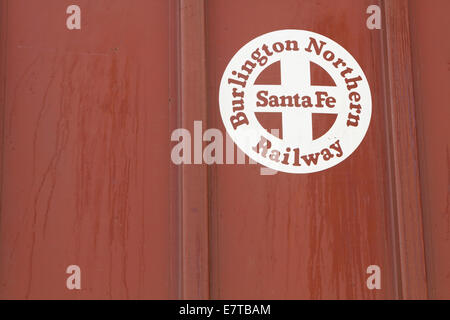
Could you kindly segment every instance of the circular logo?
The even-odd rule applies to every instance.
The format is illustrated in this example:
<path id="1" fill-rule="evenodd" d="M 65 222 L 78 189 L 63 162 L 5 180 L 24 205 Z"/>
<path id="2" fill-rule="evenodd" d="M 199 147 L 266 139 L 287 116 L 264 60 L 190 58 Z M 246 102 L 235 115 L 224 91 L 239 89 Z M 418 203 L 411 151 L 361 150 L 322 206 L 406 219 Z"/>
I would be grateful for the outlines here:
<path id="1" fill-rule="evenodd" d="M 371 116 L 371 94 L 369 85 L 362 69 L 352 55 L 337 43 L 323 35 L 303 30 L 281 30 L 259 36 L 241 48 L 231 60 L 225 71 L 220 85 L 219 100 L 221 114 L 226 130 L 237 146 L 251 158 L 261 164 L 275 170 L 290 173 L 311 173 L 327 169 L 336 165 L 352 154 L 362 141 L 369 127 Z M 281 127 L 277 136 L 261 123 L 261 115 L 273 117 L 276 113 L 281 120 Z M 312 79 L 312 68 L 321 69 L 333 80 L 325 85 L 316 84 Z M 315 119 L 322 116 L 332 119 L 327 127 L 318 134 L 315 129 Z M 276 83 L 264 79 L 263 74 L 269 70 L 275 70 L 278 75 Z"/>

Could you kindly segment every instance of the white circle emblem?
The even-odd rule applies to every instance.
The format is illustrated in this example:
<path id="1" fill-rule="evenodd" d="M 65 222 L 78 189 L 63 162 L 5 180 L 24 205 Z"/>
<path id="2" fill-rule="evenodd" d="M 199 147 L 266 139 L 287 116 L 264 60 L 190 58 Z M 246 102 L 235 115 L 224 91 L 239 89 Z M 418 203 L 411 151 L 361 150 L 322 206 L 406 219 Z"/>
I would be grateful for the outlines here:
<path id="1" fill-rule="evenodd" d="M 321 171 L 337 165 L 355 151 L 362 141 L 370 124 L 372 104 L 370 87 L 362 69 L 352 55 L 337 43 L 327 37 L 313 32 L 301 30 L 282 30 L 264 34 L 251 41 L 239 50 L 229 63 L 222 78 L 219 95 L 220 112 L 227 132 L 239 148 L 255 161 L 272 169 L 284 172 L 301 174 Z M 256 113 L 280 113 L 282 121 L 280 138 L 272 134 L 261 125 L 257 118 Z M 313 139 L 313 114 L 332 114 L 336 116 L 334 123 L 325 134 Z M 276 62 L 280 63 L 280 73 L 281 84 L 254 84 L 264 69 Z M 324 69 L 334 82 L 336 86 L 320 86 L 311 84 L 310 67 L 312 62 Z"/>

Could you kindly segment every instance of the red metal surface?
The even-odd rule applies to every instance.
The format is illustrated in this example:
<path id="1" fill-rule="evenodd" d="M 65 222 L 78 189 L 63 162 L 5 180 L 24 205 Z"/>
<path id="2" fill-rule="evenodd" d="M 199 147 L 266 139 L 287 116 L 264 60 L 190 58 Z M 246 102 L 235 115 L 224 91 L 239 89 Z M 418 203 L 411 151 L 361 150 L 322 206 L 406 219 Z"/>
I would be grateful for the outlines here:
<path id="1" fill-rule="evenodd" d="M 370 3 L 366 1 L 340 1 L 332 4 L 328 1 L 271 1 L 263 3 L 251 0 L 244 3 L 240 1 L 211 1 L 207 3 L 208 47 L 208 63 L 211 113 L 209 126 L 223 128 L 217 104 L 218 85 L 226 64 L 240 47 L 257 36 L 273 30 L 293 28 L 311 30 L 335 40 L 348 50 L 360 63 L 371 85 L 374 111 L 369 131 L 362 144 L 350 158 L 332 169 L 308 175 L 294 175 L 279 173 L 274 176 L 260 176 L 258 167 L 217 166 L 211 174 L 211 247 L 211 296 L 215 298 L 296 298 L 307 299 L 330 298 L 399 298 L 399 277 L 396 264 L 398 254 L 392 232 L 394 226 L 391 194 L 389 190 L 392 177 L 389 171 L 389 155 L 386 147 L 387 131 L 383 69 L 382 34 L 378 31 L 372 31 L 365 28 L 366 16 L 361 15 Z M 373 264 L 379 265 L 383 271 L 382 290 L 377 292 L 366 288 L 366 268 Z"/>
<path id="2" fill-rule="evenodd" d="M 407 1 L 385 1 L 386 32 L 385 45 L 386 55 L 386 103 L 388 107 L 388 115 L 386 122 L 389 127 L 389 137 L 387 145 L 391 153 L 392 186 L 391 194 L 398 238 L 401 285 L 401 297 L 405 299 L 422 299 L 427 297 L 425 262 L 423 236 L 422 209 L 420 191 L 417 147 L 415 107 L 414 103 L 411 58 L 411 48 Z"/>
<path id="3" fill-rule="evenodd" d="M 36 1 L 1 1 L 7 20 L 2 22 L 2 28 L 7 28 L 6 57 L 6 98 L 3 108 L 4 129 L 1 220 L 0 227 L 0 298 L 177 298 L 178 276 L 174 264 L 177 254 L 172 249 L 172 235 L 178 228 L 168 214 L 172 196 L 169 192 L 169 165 L 170 161 L 168 100 L 169 94 L 169 2 L 140 0 L 130 2 L 121 0 L 77 1 L 82 9 L 82 30 L 69 31 L 66 27 L 66 8 L 73 2 L 56 0 Z M 80 265 L 82 272 L 82 291 L 66 289 L 66 267 L 72 264 Z"/>
<path id="4" fill-rule="evenodd" d="M 181 201 L 182 205 L 182 250 L 183 262 L 182 287 L 183 297 L 187 299 L 204 299 L 209 298 L 209 266 L 208 243 L 208 195 L 207 168 L 206 164 L 199 164 L 198 157 L 194 155 L 197 149 L 202 150 L 204 146 L 193 141 L 193 161 L 194 165 L 182 165 L 182 174 L 179 181 L 182 189 Z M 207 114 L 205 61 L 206 57 L 205 46 L 205 25 L 203 0 L 181 0 L 180 5 L 180 28 L 181 77 L 180 81 L 181 97 L 181 111 L 180 115 L 182 126 L 195 135 L 194 121 L 205 119 Z"/>
<path id="5" fill-rule="evenodd" d="M 450 199 L 450 160 L 449 149 L 450 137 L 448 124 L 450 117 L 450 44 L 447 40 L 450 29 L 450 21 L 446 15 L 450 10 L 450 2 L 444 0 L 434 1 L 430 3 L 418 0 L 410 1 L 411 41 L 414 83 L 414 93 L 417 110 L 417 123 L 421 187 L 421 195 L 423 206 L 424 234 L 426 250 L 427 282 L 430 298 L 437 299 L 450 299 L 450 293 Z"/>
<path id="6" fill-rule="evenodd" d="M 0 90 L 2 146 L 0 231 L 0 298 L 15 299 L 111 299 L 194 298 L 345 299 L 450 298 L 448 134 L 449 76 L 448 1 L 392 0 L 380 1 L 358 0 L 285 0 L 281 1 L 235 0 L 63 0 L 0 0 L 1 86 Z M 304 175 L 284 174 L 261 176 L 259 165 L 175 165 L 171 163 L 171 134 L 175 128 L 187 128 L 194 136 L 194 120 L 203 121 L 203 129 L 218 128 L 226 136 L 218 105 L 219 83 L 228 62 L 242 46 L 263 33 L 290 28 L 314 31 L 335 40 L 352 54 L 365 72 L 372 92 L 372 120 L 366 136 L 359 148 L 345 161 L 325 171 Z M 73 3 L 82 8 L 82 30 L 66 30 L 66 8 Z M 81 266 L 82 290 L 66 289 L 66 267 L 73 264 Z M 368 30 L 366 8 L 375 4 L 382 8 L 382 30 Z M 367 289 L 367 266 L 381 266 L 381 290 Z M 280 118 L 260 119 L 273 128 L 280 128 Z M 279 74 L 275 66 L 264 80 L 278 82 Z M 315 82 L 328 80 L 318 69 L 311 73 Z M 317 126 L 328 125 L 326 119 Z"/>

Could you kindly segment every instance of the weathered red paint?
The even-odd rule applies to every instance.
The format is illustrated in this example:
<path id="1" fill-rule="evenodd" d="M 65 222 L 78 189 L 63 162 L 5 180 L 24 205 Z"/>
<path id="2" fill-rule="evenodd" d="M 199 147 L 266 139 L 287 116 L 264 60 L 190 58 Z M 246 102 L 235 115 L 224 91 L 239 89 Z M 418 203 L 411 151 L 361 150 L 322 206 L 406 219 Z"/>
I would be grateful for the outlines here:
<path id="1" fill-rule="evenodd" d="M 207 3 L 207 21 L 214 21 L 208 27 L 209 81 L 213 85 L 209 98 L 211 109 L 209 126 L 222 128 L 217 102 L 218 83 L 227 62 L 242 45 L 259 35 L 273 30 L 290 28 L 312 30 L 337 41 L 355 57 L 365 72 L 372 90 L 374 112 L 369 130 L 362 144 L 349 159 L 329 170 L 309 175 L 292 175 L 280 173 L 274 176 L 261 177 L 258 167 L 217 166 L 212 170 L 211 179 L 212 258 L 211 273 L 211 296 L 215 298 L 294 298 L 309 299 L 332 298 L 399 298 L 399 275 L 396 264 L 398 254 L 392 232 L 394 225 L 391 193 L 389 189 L 392 177 L 389 171 L 389 154 L 386 147 L 387 131 L 383 69 L 382 32 L 369 30 L 365 27 L 366 15 L 361 15 L 370 3 L 365 1 L 341 1 L 334 6 L 328 1 L 304 1 L 262 2 L 246 1 L 245 7 L 240 1 L 213 1 Z M 374 263 L 383 269 L 383 291 L 369 291 L 366 286 L 366 268 Z"/>
<path id="2" fill-rule="evenodd" d="M 266 1 L 250 0 L 112 0 L 42 1 L 0 0 L 1 85 L 0 90 L 2 146 L 0 234 L 0 298 L 15 299 L 148 299 L 207 298 L 316 299 L 378 299 L 449 298 L 448 158 L 449 52 L 447 34 L 450 29 L 445 15 L 450 9 L 448 1 L 364 0 L 319 1 L 301 0 Z M 228 61 L 245 43 L 266 32 L 289 28 L 311 30 L 333 39 L 349 51 L 363 68 L 371 87 L 373 104 L 372 123 L 362 144 L 346 161 L 326 171 L 305 175 L 283 174 L 260 176 L 260 165 L 172 165 L 170 133 L 179 126 L 193 131 L 193 120 L 202 120 L 205 128 L 218 128 L 225 133 L 219 111 L 218 98 L 219 83 Z M 70 31 L 65 27 L 66 7 L 76 2 L 82 9 L 82 29 Z M 66 287 L 66 268 L 75 263 L 82 269 L 82 290 L 69 291 Z M 382 6 L 383 30 L 366 29 L 367 7 L 373 4 Z M 367 266 L 375 264 L 382 268 L 382 290 L 367 290 Z M 260 119 L 270 127 L 279 129 L 279 117 Z M 311 75 L 317 83 L 328 80 L 318 69 Z M 264 81 L 276 81 L 280 78 L 275 67 Z M 328 119 L 317 125 L 326 128 Z"/>
<path id="3" fill-rule="evenodd" d="M 427 279 L 427 285 L 430 299 L 450 299 L 450 233 L 450 191 L 449 187 L 450 175 L 449 171 L 450 161 L 449 149 L 450 139 L 448 123 L 450 116 L 450 57 L 450 43 L 446 39 L 450 30 L 450 21 L 447 16 L 450 11 L 450 2 L 443 0 L 428 3 L 418 0 L 409 2 L 413 75 L 415 104 L 417 109 L 417 117 L 418 151 L 420 168 L 421 196 L 423 209 L 424 232 Z"/>
<path id="4" fill-rule="evenodd" d="M 3 17 L 2 28 L 7 35 L 3 53 L 5 67 L 5 98 L 2 108 L 4 126 L 2 155 L 3 159 L 0 240 L 0 298 L 62 298 L 67 299 L 90 298 L 178 298 L 178 276 L 175 264 L 178 250 L 173 235 L 179 229 L 169 213 L 173 198 L 169 192 L 170 148 L 168 141 L 170 133 L 168 108 L 170 41 L 169 33 L 170 3 L 165 0 L 139 0 L 130 2 L 120 0 L 76 1 L 82 9 L 82 30 L 69 31 L 66 27 L 66 9 L 73 1 L 48 0 L 34 1 L 1 1 Z M 82 291 L 69 291 L 66 287 L 66 267 L 72 264 L 80 265 L 82 272 Z"/>

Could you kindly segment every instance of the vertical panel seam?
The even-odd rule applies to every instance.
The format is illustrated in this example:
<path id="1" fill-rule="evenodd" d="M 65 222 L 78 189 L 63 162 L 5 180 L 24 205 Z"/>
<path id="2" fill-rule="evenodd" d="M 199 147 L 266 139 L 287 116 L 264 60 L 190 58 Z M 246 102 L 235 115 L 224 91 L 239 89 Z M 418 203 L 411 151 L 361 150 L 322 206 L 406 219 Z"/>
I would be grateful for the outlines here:
<path id="1" fill-rule="evenodd" d="M 420 196 L 420 186 L 418 182 L 417 136 L 416 132 L 412 78 L 411 58 L 410 53 L 411 49 L 410 34 L 407 14 L 408 10 L 407 0 L 385 0 L 384 4 L 386 24 L 386 47 L 387 59 L 386 64 L 389 93 L 389 102 L 386 108 L 391 115 L 389 127 L 391 133 L 393 153 L 389 160 L 392 164 L 394 174 L 393 179 L 396 215 L 399 240 L 398 246 L 400 255 L 400 274 L 403 299 L 422 299 L 428 296 L 427 292 L 422 217 L 422 208 Z M 403 155 L 403 151 L 407 152 L 409 156 Z M 406 45 L 397 42 L 402 40 Z"/>

